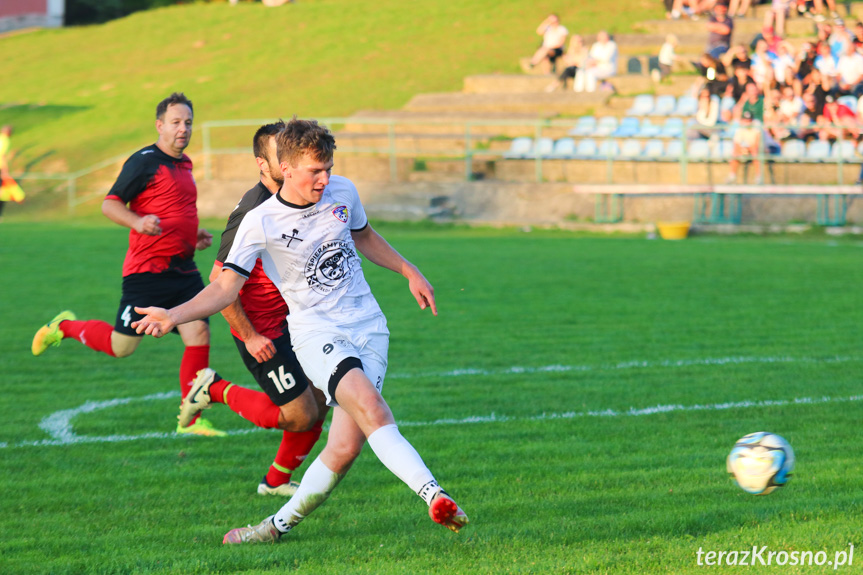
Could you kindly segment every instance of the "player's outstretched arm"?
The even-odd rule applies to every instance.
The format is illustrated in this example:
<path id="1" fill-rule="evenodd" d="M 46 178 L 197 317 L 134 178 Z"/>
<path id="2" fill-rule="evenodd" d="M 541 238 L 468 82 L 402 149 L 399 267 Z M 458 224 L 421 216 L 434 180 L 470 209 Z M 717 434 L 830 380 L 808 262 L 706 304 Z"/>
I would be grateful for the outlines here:
<path id="1" fill-rule="evenodd" d="M 357 248 L 364 256 L 375 264 L 403 275 L 409 282 L 409 289 L 416 299 L 418 304 L 421 309 L 431 308 L 433 315 L 437 315 L 436 303 L 434 297 L 434 289 L 417 267 L 408 261 L 402 256 L 379 234 L 368 224 L 362 231 L 352 232 L 352 237 Z"/>
<path id="2" fill-rule="evenodd" d="M 131 323 L 138 334 L 146 334 L 161 337 L 170 332 L 175 326 L 208 317 L 218 312 L 235 300 L 246 278 L 230 270 L 224 270 L 219 276 L 216 281 L 210 284 L 190 300 L 169 310 L 155 307 L 136 307 L 134 311 L 145 316 L 141 320 Z"/>

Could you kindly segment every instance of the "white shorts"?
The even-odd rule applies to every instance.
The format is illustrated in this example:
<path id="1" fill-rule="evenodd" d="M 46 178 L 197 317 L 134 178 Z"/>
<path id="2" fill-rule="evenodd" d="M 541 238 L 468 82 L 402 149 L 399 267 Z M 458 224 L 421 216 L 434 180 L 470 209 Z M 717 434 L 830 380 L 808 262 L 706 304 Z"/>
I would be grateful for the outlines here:
<path id="1" fill-rule="evenodd" d="M 323 392 L 329 406 L 336 406 L 337 402 L 333 396 L 335 386 L 331 386 L 331 380 L 339 365 L 350 358 L 360 359 L 364 373 L 380 393 L 384 381 L 387 365 L 389 334 L 384 316 L 380 314 L 369 319 L 349 325 L 323 325 L 317 330 L 304 333 L 290 333 L 295 353 L 304 371 L 316 388 Z"/>

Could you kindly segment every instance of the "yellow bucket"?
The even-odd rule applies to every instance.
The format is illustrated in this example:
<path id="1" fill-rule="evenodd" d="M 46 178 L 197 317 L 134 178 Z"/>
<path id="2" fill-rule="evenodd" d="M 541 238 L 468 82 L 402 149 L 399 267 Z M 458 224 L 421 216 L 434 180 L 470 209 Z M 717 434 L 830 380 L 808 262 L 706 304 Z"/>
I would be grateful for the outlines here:
<path id="1" fill-rule="evenodd" d="M 690 227 L 690 222 L 657 222 L 656 226 L 662 239 L 669 240 L 679 240 L 684 239 L 687 237 Z"/>

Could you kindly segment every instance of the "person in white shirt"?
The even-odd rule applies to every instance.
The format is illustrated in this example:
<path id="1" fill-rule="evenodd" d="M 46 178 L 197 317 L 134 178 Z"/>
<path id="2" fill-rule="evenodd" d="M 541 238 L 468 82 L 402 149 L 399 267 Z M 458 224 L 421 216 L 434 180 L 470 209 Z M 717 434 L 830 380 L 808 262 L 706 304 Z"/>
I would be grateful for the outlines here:
<path id="1" fill-rule="evenodd" d="M 613 90 L 607 80 L 616 75 L 617 69 L 618 47 L 606 31 L 600 31 L 597 35 L 597 40 L 590 48 L 585 66 L 577 74 L 575 80 L 575 91 L 595 92 L 599 81 L 605 87 Z"/>
<path id="2" fill-rule="evenodd" d="M 137 332 L 162 337 L 177 325 L 214 314 L 235 301 L 242 286 L 259 258 L 267 276 L 275 283 L 289 307 L 288 326 L 294 349 L 305 373 L 334 409 L 326 447 L 308 468 L 294 496 L 280 510 L 257 525 L 234 529 L 226 533 L 223 543 L 275 542 L 325 501 L 358 456 L 367 439 L 376 456 L 428 504 L 430 518 L 456 532 L 469 522 L 467 516 L 449 495 L 443 491 L 413 446 L 401 435 L 381 390 L 386 373 L 389 335 L 384 316 L 363 275 L 359 253 L 371 262 L 403 275 L 420 308 L 437 312 L 433 288 L 416 266 L 406 260 L 371 228 L 354 185 L 344 177 L 330 175 L 336 142 L 329 130 L 315 122 L 294 118 L 277 137 L 277 157 L 285 181 L 280 191 L 245 215 L 219 276 L 193 299 L 170 310 L 152 307 L 138 309 L 144 317 L 133 325 Z"/>
<path id="3" fill-rule="evenodd" d="M 845 47 L 844 52 L 840 57 L 836 65 L 838 86 L 840 93 L 853 95 L 857 97 L 861 96 L 861 82 L 863 82 L 863 56 L 856 50 L 856 46 L 853 42 L 849 42 Z"/>
<path id="4" fill-rule="evenodd" d="M 536 33 L 543 37 L 542 43 L 532 57 L 530 63 L 531 67 L 542 66 L 543 73 L 551 73 L 556 72 L 556 62 L 563 54 L 564 48 L 569 32 L 559 21 L 559 17 L 555 14 L 550 14 L 537 28 Z"/>

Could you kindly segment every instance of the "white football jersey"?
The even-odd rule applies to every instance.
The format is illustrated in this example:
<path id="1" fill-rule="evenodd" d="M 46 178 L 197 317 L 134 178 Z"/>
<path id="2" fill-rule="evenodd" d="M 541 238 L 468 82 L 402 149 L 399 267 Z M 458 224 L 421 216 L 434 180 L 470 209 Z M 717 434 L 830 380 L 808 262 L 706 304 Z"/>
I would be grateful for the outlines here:
<path id="1" fill-rule="evenodd" d="M 288 203 L 277 194 L 249 212 L 241 223 L 224 265 L 248 278 L 257 258 L 261 259 L 264 271 L 278 288 L 289 307 L 289 325 L 292 331 L 320 328 L 321 324 L 338 325 L 350 324 L 382 313 L 364 277 L 359 256 L 350 232 L 361 230 L 369 224 L 354 184 L 342 176 L 331 176 L 320 201 L 310 206 L 303 207 Z"/>

